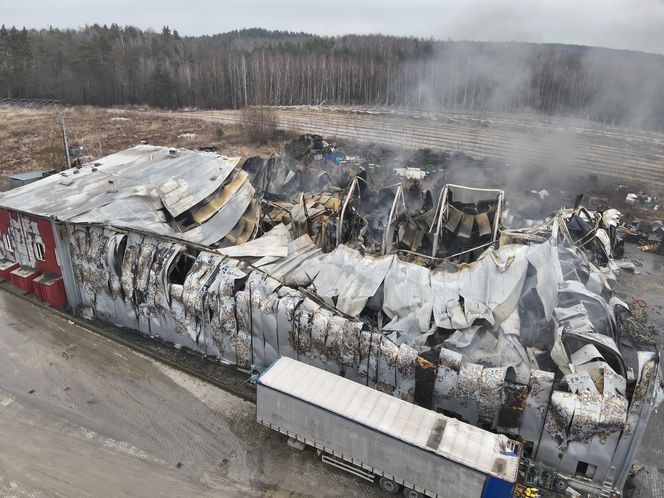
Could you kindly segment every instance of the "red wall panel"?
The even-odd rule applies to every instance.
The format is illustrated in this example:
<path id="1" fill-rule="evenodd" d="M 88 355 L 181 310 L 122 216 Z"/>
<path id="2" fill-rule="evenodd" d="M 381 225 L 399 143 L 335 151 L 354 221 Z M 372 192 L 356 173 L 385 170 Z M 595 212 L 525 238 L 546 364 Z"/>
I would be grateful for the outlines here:
<path id="1" fill-rule="evenodd" d="M 3 208 L 0 208 L 0 234 L 7 233 L 8 233 L 8 231 L 10 220 L 10 216 L 9 211 Z"/>
<path id="2" fill-rule="evenodd" d="M 36 218 L 31 218 L 37 222 L 39 234 L 45 247 L 45 254 L 44 261 L 36 261 L 36 268 L 42 273 L 51 273 L 60 276 L 62 273 L 57 260 L 56 253 L 56 244 L 51 222 L 48 220 Z"/>

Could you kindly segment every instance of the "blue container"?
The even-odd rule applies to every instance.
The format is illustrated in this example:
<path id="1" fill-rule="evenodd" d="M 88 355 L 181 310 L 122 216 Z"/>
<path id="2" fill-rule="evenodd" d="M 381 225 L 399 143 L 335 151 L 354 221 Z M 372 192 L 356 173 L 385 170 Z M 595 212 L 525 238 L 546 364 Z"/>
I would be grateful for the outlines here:
<path id="1" fill-rule="evenodd" d="M 493 476 L 489 476 L 486 481 L 482 495 L 482 498 L 512 498 L 514 484 L 500 479 Z"/>

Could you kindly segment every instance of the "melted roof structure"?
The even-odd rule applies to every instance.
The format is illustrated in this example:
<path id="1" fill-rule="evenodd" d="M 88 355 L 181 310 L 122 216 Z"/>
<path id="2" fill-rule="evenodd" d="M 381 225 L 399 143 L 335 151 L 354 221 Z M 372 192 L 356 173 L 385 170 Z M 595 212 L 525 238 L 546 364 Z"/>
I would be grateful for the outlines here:
<path id="1" fill-rule="evenodd" d="M 111 155 L 79 168 L 73 168 L 48 177 L 43 180 L 3 194 L 0 204 L 6 208 L 40 215 L 59 221 L 106 225 L 163 235 L 202 245 L 213 245 L 221 240 L 234 228 L 249 206 L 254 196 L 254 190 L 243 171 L 235 168 L 240 158 L 228 158 L 215 153 L 175 149 L 149 145 L 140 145 Z"/>

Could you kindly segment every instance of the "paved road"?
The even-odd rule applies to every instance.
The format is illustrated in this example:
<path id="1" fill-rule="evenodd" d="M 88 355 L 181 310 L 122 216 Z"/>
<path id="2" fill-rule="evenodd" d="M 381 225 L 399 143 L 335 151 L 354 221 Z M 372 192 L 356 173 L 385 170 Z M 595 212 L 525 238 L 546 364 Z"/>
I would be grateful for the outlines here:
<path id="1" fill-rule="evenodd" d="M 256 424 L 254 405 L 94 334 L 0 289 L 0 497 L 75 497 L 312 496 L 379 496 L 377 488 L 321 464 L 311 452 L 298 453 L 286 446 L 282 436 Z"/>

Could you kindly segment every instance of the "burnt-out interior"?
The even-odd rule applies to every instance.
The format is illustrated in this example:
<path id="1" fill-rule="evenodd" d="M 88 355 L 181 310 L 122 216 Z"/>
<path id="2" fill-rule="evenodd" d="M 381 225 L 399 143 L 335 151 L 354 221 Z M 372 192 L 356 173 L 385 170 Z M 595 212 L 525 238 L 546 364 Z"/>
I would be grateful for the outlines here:
<path id="1" fill-rule="evenodd" d="M 188 275 L 192 269 L 200 251 L 192 249 L 182 251 L 178 254 L 168 270 L 168 283 L 170 284 L 183 285 Z"/>
<path id="2" fill-rule="evenodd" d="M 405 171 L 406 178 L 375 164 L 352 164 L 347 153 L 341 161 L 331 152 L 313 153 L 306 163 L 290 158 L 250 158 L 242 168 L 207 156 L 202 159 L 180 150 L 183 168 L 189 162 L 209 167 L 205 182 L 196 176 L 164 177 L 151 199 L 161 198 L 163 209 L 135 194 L 150 187 L 135 176 L 127 188 L 118 180 L 118 192 L 105 193 L 88 218 L 66 221 L 73 268 L 84 314 L 156 336 L 251 371 L 260 371 L 281 355 L 295 358 L 464 421 L 521 440 L 531 461 L 568 475 L 596 466 L 591 480 L 600 486 L 614 464 L 622 472 L 631 465 L 629 448 L 641 432 L 623 430 L 640 424 L 645 400 L 653 406 L 660 393 L 657 352 L 624 341 L 623 320 L 629 310 L 613 293 L 610 282 L 617 274 L 613 249 L 619 215 L 611 210 L 556 209 L 544 219 L 515 228 L 505 223 L 506 212 L 516 201 L 498 189 L 441 182 L 447 171 Z M 165 211 L 180 219 L 199 219 L 192 227 L 161 223 Z M 130 157 L 163 153 L 142 148 L 126 152 Z M 156 163 L 155 171 L 178 164 L 168 158 Z M 64 209 L 80 212 L 85 210 L 75 204 Z M 135 219 L 126 218 L 128 212 L 141 214 Z M 224 182 L 214 175 L 225 171 Z"/>
<path id="3" fill-rule="evenodd" d="M 451 192 L 448 202 L 446 218 L 448 222 L 444 225 L 441 237 L 441 250 L 439 254 L 444 257 L 459 254 L 458 261 L 463 262 L 470 262 L 476 259 L 486 246 L 492 243 L 494 238 L 493 228 L 497 215 L 498 200 L 482 200 L 475 202 L 463 202 L 454 200 L 454 192 Z"/>

